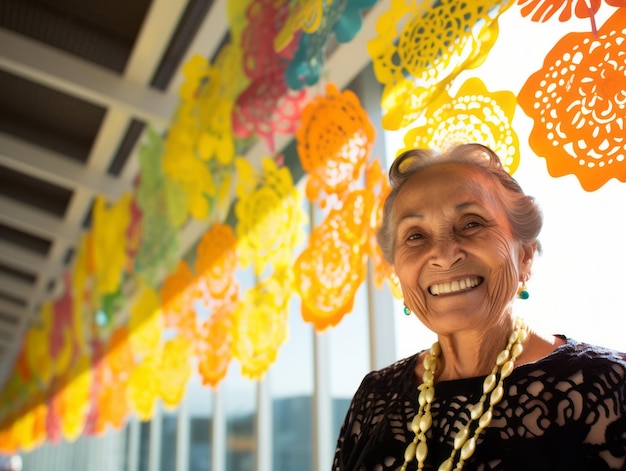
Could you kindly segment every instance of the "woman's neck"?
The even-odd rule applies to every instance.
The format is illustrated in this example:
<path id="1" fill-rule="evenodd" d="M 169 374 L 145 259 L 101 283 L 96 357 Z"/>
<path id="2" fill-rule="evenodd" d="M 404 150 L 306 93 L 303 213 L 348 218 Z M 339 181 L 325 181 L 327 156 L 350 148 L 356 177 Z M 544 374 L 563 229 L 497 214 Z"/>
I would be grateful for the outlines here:
<path id="1" fill-rule="evenodd" d="M 438 336 L 441 352 L 435 377 L 435 382 L 483 376 L 488 375 L 494 368 L 498 354 L 506 347 L 508 339 L 513 330 L 513 323 L 510 327 L 504 326 L 495 327 L 486 331 L 467 332 L 450 335 L 442 335 Z M 561 338 L 551 335 L 541 335 L 529 329 L 529 334 L 525 342 L 523 352 L 515 362 L 516 366 L 534 362 L 548 355 L 565 342 Z M 417 367 L 422 370 L 421 363 Z M 420 372 L 417 377 L 422 377 Z"/>
<path id="2" fill-rule="evenodd" d="M 471 331 L 448 335 L 440 335 L 438 339 L 441 349 L 440 360 L 436 374 L 436 381 L 442 381 L 481 376 L 489 374 L 494 368 L 498 354 L 506 347 L 508 339 L 513 329 L 512 323 L 510 327 L 504 325 L 492 328 L 486 331 Z"/>

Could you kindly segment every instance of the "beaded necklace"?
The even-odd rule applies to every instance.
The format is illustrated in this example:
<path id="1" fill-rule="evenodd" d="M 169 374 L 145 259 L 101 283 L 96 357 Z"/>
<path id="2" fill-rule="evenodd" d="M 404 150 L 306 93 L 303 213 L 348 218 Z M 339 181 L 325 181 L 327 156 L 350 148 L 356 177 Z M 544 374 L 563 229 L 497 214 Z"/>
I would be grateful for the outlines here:
<path id="1" fill-rule="evenodd" d="M 472 456 L 476 448 L 477 439 L 481 432 L 489 426 L 493 416 L 493 408 L 502 398 L 504 394 L 503 382 L 513 371 L 516 358 L 520 355 L 523 349 L 523 343 L 528 335 L 525 323 L 517 317 L 514 330 L 510 336 L 506 348 L 498 354 L 495 365 L 492 371 L 485 379 L 483 383 L 483 392 L 479 401 L 470 408 L 470 421 L 455 435 L 452 455 L 439 466 L 438 471 L 461 471 L 466 460 Z M 432 425 L 431 404 L 435 396 L 434 381 L 437 364 L 437 360 L 441 353 L 441 347 L 436 341 L 425 356 L 423 361 L 424 371 L 422 378 L 422 384 L 418 387 L 419 393 L 418 399 L 419 409 L 412 421 L 411 428 L 415 435 L 414 440 L 407 446 L 401 471 L 406 471 L 408 463 L 417 458 L 418 464 L 418 470 L 422 470 L 428 453 L 426 433 Z M 471 426 L 478 421 L 471 437 Z M 485 404 L 488 398 L 488 405 L 485 411 Z"/>

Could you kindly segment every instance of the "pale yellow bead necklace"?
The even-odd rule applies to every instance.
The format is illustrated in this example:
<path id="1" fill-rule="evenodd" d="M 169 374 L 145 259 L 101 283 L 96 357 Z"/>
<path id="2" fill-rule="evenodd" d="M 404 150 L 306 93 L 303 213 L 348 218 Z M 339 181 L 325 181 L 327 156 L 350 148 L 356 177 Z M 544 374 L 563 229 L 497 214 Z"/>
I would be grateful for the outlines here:
<path id="1" fill-rule="evenodd" d="M 489 426 L 493 416 L 493 408 L 502 398 L 504 394 L 503 382 L 513 371 L 515 361 L 523 351 L 523 343 L 529 334 L 525 324 L 519 317 L 516 321 L 514 330 L 510 336 L 506 348 L 497 355 L 496 364 L 491 373 L 485 379 L 483 383 L 483 392 L 479 402 L 470 407 L 470 421 L 455 435 L 452 455 L 439 466 L 439 471 L 461 471 L 465 462 L 475 453 L 477 439 L 481 432 Z M 425 355 L 423 361 L 424 371 L 418 397 L 419 409 L 412 421 L 411 428 L 415 435 L 414 440 L 407 446 L 401 471 L 406 471 L 408 463 L 417 458 L 418 464 L 418 470 L 422 470 L 428 453 L 426 433 L 432 425 L 431 404 L 435 396 L 434 381 L 438 358 L 441 353 L 441 347 L 437 341 Z M 469 436 L 472 424 L 478 420 L 473 436 Z M 489 399 L 487 410 L 483 410 L 488 397 Z M 453 468 L 458 453 L 458 460 L 455 467 Z"/>

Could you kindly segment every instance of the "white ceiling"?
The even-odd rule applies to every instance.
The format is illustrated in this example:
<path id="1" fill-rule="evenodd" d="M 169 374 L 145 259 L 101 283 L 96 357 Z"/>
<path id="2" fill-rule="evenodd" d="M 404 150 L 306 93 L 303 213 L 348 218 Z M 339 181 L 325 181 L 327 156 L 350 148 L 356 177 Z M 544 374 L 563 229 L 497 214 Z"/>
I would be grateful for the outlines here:
<path id="1" fill-rule="evenodd" d="M 228 39 L 226 0 L 40 0 L 1 0 L 0 5 L 0 385 L 10 372 L 25 330 L 36 320 L 41 302 L 54 296 L 63 287 L 58 278 L 71 267 L 75 247 L 82 232 L 89 227 L 91 206 L 95 195 L 104 194 L 113 202 L 129 187 L 139 168 L 133 154 L 141 143 L 145 122 L 158 130 L 165 130 L 177 104 L 177 91 L 181 83 L 180 67 L 196 52 L 210 59 Z M 325 77 L 343 89 L 369 62 L 365 43 L 375 35 L 375 19 L 388 8 L 390 0 L 383 0 L 366 14 L 362 31 L 350 44 L 332 48 Z M 184 229 L 182 251 L 188 249 L 206 229 L 203 223 L 192 221 Z M 246 155 L 255 165 L 267 151 L 260 140 Z M 290 142 L 290 136 L 279 136 L 276 143 L 279 150 Z"/>

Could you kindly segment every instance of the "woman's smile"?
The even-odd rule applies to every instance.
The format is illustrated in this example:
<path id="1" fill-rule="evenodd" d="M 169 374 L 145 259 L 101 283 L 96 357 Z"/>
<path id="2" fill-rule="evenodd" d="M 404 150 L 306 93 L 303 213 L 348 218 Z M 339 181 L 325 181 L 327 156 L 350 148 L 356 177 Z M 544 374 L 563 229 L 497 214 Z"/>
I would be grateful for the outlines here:
<path id="1" fill-rule="evenodd" d="M 435 296 L 451 294 L 456 294 L 462 292 L 468 291 L 480 285 L 484 280 L 482 277 L 474 276 L 468 277 L 447 282 L 437 283 L 432 285 L 428 288 L 428 292 L 432 295 Z"/>

